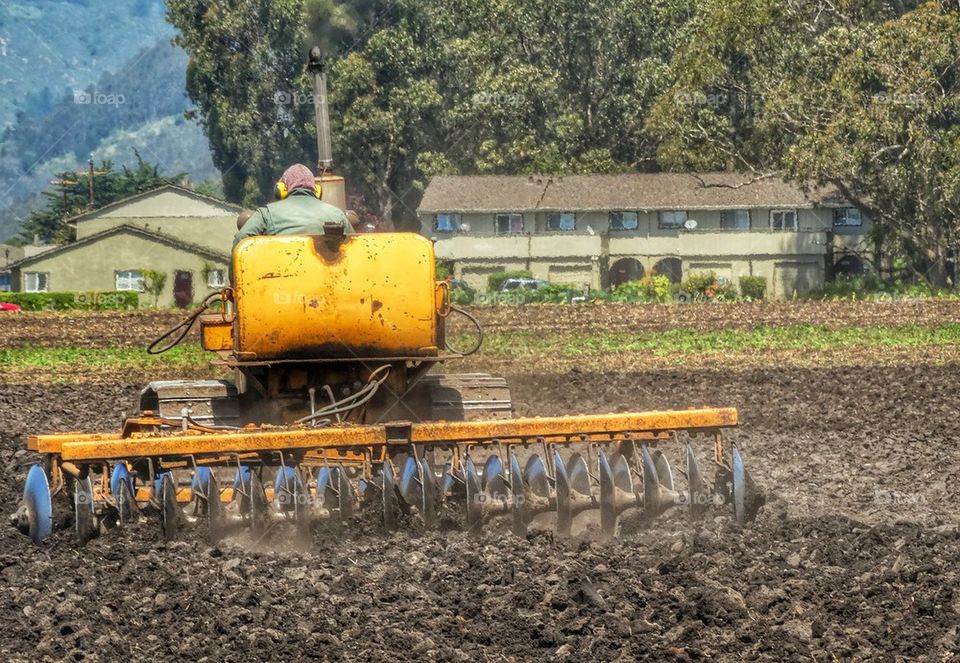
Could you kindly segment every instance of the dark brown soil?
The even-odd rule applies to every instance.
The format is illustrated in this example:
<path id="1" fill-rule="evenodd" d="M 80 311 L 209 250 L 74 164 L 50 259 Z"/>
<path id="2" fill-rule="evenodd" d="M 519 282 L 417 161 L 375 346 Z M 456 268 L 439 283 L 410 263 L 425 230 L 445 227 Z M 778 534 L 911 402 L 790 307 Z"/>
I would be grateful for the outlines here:
<path id="1" fill-rule="evenodd" d="M 681 658 L 860 659 L 907 657 L 941 661 L 960 651 L 960 534 L 958 530 L 960 462 L 957 414 L 960 367 L 656 371 L 648 373 L 594 374 L 587 368 L 561 375 L 510 375 L 521 415 L 716 405 L 740 407 L 743 424 L 737 436 L 756 480 L 771 494 L 760 520 L 741 531 L 722 513 L 694 525 L 682 514 L 668 515 L 649 530 L 630 529 L 620 541 L 603 545 L 586 536 L 565 540 L 537 531 L 522 541 L 496 528 L 475 539 L 457 532 L 405 532 L 382 538 L 369 528 L 340 541 L 321 528 L 308 551 L 256 550 L 234 543 L 211 548 L 195 533 L 174 544 L 160 544 L 155 521 L 113 531 L 80 550 L 61 532 L 41 551 L 11 528 L 0 529 L 0 652 L 3 658 L 109 660 L 120 658 L 241 660 L 260 659 L 612 660 Z M 20 451 L 27 431 L 115 429 L 121 409 L 129 409 L 138 386 L 0 386 L 0 510 L 14 510 L 29 457 Z"/>

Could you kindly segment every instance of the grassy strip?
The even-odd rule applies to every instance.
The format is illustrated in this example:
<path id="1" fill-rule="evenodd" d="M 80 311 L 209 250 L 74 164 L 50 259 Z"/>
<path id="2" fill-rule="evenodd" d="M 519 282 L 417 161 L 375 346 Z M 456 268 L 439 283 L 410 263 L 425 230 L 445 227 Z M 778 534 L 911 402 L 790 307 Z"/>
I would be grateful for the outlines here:
<path id="1" fill-rule="evenodd" d="M 898 348 L 960 345 L 960 323 L 931 327 L 913 325 L 882 327 L 829 329 L 824 327 L 803 325 L 703 332 L 680 329 L 639 334 L 615 333 L 576 334 L 505 331 L 486 335 L 481 356 L 498 359 L 538 356 L 571 357 L 625 353 L 645 353 L 653 356 L 731 354 L 778 350 L 820 350 L 840 348 Z M 140 348 L 19 348 L 0 350 L 0 370 L 65 370 L 71 372 L 87 369 L 127 369 L 157 367 L 182 368 L 202 368 L 214 357 L 195 343 L 184 343 L 161 355 L 149 355 Z M 453 341 L 455 347 L 466 348 L 473 344 L 471 337 L 458 335 Z"/>
<path id="2" fill-rule="evenodd" d="M 703 332 L 681 329 L 637 334 L 619 333 L 602 333 L 577 336 L 559 333 L 514 332 L 492 333 L 485 338 L 482 354 L 492 357 L 527 357 L 547 354 L 571 357 L 623 353 L 648 353 L 656 356 L 752 352 L 768 350 L 818 350 L 834 348 L 939 346 L 960 344 L 960 324 L 952 323 L 933 327 L 914 325 L 883 327 L 830 329 L 822 326 L 796 325 L 785 327 L 756 327 L 752 329 L 734 329 Z M 470 347 L 467 338 L 457 338 L 455 347 Z"/>

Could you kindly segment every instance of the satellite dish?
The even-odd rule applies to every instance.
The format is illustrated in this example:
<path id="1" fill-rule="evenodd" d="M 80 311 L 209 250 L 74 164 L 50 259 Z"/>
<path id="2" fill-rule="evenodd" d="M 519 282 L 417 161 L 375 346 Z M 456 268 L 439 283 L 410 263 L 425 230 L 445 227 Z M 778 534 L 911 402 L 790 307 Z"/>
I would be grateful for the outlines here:
<path id="1" fill-rule="evenodd" d="M 698 225 L 697 221 L 693 219 L 687 219 L 684 223 L 683 227 L 688 231 L 692 231 L 696 229 Z"/>
<path id="2" fill-rule="evenodd" d="M 470 224 L 465 222 L 460 224 L 460 230 L 463 232 L 470 232 Z"/>

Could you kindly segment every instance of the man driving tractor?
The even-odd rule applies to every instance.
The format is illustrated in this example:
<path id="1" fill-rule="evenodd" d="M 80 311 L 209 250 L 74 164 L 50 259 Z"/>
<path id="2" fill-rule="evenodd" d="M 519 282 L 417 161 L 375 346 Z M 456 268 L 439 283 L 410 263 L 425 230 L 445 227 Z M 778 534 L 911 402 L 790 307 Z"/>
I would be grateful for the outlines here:
<path id="1" fill-rule="evenodd" d="M 324 225 L 328 223 L 337 223 L 343 225 L 345 234 L 354 234 L 355 231 L 342 210 L 321 200 L 320 187 L 309 168 L 301 164 L 295 164 L 288 168 L 276 185 L 275 192 L 276 201 L 256 210 L 250 218 L 243 223 L 235 236 L 234 247 L 244 238 L 253 236 L 270 235 L 324 234 Z"/>

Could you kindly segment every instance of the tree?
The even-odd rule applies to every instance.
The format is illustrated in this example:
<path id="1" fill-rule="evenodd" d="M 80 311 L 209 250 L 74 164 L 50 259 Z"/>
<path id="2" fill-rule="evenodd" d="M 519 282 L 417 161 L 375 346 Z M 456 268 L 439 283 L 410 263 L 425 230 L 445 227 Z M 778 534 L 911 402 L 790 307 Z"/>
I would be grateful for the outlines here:
<path id="1" fill-rule="evenodd" d="M 167 282 L 167 274 L 159 271 L 147 269 L 142 269 L 141 272 L 143 280 L 143 284 L 144 292 L 153 296 L 154 299 L 153 306 L 158 307 L 159 299 Z"/>
<path id="2" fill-rule="evenodd" d="M 36 237 L 44 242 L 65 243 L 74 240 L 73 229 L 66 223 L 68 219 L 138 193 L 181 181 L 185 175 L 161 175 L 158 167 L 143 160 L 139 153 L 134 152 L 138 163 L 133 169 L 124 165 L 120 171 L 114 170 L 112 162 L 105 161 L 95 168 L 94 181 L 94 198 L 92 205 L 89 197 L 90 181 L 89 172 L 64 171 L 58 174 L 52 189 L 42 193 L 47 202 L 44 207 L 34 212 L 23 222 L 19 236 L 22 242 L 31 242 Z"/>

